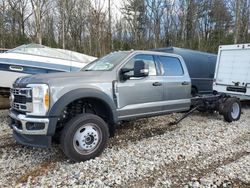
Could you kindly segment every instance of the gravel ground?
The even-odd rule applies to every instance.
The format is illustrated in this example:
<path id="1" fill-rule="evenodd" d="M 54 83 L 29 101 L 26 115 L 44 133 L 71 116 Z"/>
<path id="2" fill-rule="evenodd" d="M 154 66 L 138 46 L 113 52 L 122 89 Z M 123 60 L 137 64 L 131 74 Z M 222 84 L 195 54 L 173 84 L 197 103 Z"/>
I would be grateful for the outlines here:
<path id="1" fill-rule="evenodd" d="M 195 113 L 177 125 L 169 126 L 168 124 L 181 114 L 175 114 L 145 119 L 124 124 L 118 129 L 115 137 L 111 138 L 107 148 L 101 156 L 89 161 L 78 163 L 73 163 L 65 158 L 58 146 L 54 145 L 51 149 L 41 149 L 28 147 L 17 144 L 12 138 L 11 131 L 7 124 L 7 111 L 0 111 L 0 187 L 54 187 L 58 186 L 67 187 L 139 187 L 229 187 L 250 187 L 250 108 L 244 108 L 241 120 L 230 124 L 223 121 L 223 117 L 217 114 L 207 114 Z"/>

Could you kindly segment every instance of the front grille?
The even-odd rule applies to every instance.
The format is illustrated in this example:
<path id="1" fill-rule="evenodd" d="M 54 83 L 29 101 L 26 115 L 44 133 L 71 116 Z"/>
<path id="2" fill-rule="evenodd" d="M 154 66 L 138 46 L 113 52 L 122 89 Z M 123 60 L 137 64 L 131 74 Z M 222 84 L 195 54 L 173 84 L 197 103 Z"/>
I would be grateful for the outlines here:
<path id="1" fill-rule="evenodd" d="M 31 98 L 32 93 L 31 92 L 31 88 L 14 88 L 10 90 L 11 96 L 11 107 L 16 110 L 19 111 L 25 112 L 30 111 L 29 107 L 32 102 L 32 96 Z"/>
<path id="2" fill-rule="evenodd" d="M 26 97 L 25 96 L 15 95 L 14 96 L 14 103 L 26 104 Z"/>

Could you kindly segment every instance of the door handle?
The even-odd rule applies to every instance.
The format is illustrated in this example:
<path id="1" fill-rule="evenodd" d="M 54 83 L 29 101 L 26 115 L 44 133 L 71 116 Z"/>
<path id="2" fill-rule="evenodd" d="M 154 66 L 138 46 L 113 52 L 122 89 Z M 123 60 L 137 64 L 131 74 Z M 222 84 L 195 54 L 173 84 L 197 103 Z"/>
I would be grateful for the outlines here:
<path id="1" fill-rule="evenodd" d="M 182 85 L 189 85 L 189 82 L 184 81 L 183 83 L 182 81 Z"/>
<path id="2" fill-rule="evenodd" d="M 9 69 L 15 71 L 21 71 L 19 72 L 23 71 L 23 67 L 17 66 L 9 66 Z"/>
<path id="3" fill-rule="evenodd" d="M 155 82 L 151 85 L 156 86 L 162 86 L 162 83 L 158 82 Z"/>

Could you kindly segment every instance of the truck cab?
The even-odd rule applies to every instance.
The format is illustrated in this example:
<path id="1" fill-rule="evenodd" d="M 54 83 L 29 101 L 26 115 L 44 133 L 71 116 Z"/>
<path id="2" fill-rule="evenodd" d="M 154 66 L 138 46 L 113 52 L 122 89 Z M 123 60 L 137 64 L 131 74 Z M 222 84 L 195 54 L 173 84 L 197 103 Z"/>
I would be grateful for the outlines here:
<path id="1" fill-rule="evenodd" d="M 190 79 L 184 61 L 180 56 L 172 55 L 166 55 L 147 52 L 148 53 L 134 52 L 127 62 L 121 64 L 117 70 L 117 81 L 114 82 L 115 96 L 119 120 L 142 117 L 176 111 L 184 111 L 190 108 Z M 140 63 L 145 63 L 145 67 L 143 67 L 146 72 L 140 75 L 140 67 Z"/>

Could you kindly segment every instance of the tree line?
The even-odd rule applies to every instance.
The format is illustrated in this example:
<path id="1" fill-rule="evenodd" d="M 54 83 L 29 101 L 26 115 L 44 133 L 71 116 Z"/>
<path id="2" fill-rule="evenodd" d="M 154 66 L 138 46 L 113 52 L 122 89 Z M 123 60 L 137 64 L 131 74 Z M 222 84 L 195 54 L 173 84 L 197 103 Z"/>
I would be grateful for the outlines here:
<path id="1" fill-rule="evenodd" d="M 250 42 L 250 0 L 122 0 L 118 13 L 113 9 L 116 5 L 116 0 L 0 0 L 0 48 L 12 48 L 22 44 L 34 42 L 53 47 L 69 49 L 99 57 L 116 50 L 143 49 L 147 49 L 171 46 L 175 46 L 217 53 L 218 46 L 222 44 L 245 43 Z"/>

